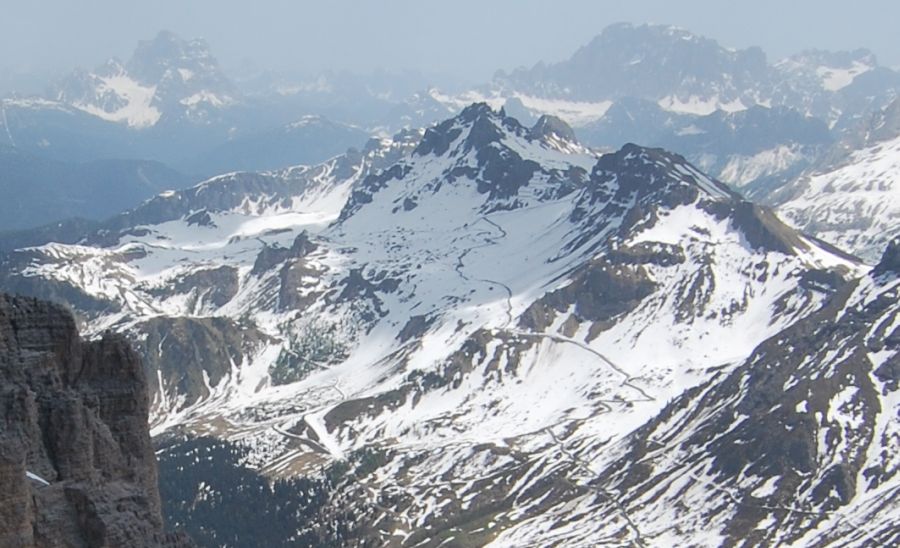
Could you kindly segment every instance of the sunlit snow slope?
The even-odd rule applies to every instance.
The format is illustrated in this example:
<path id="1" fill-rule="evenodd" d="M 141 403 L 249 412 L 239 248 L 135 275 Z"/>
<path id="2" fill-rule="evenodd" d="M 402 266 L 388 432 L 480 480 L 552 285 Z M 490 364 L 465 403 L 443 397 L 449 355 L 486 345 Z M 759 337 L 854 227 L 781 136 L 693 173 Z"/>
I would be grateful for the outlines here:
<path id="1" fill-rule="evenodd" d="M 887 243 L 900 234 L 900 142 L 900 136 L 853 152 L 841 166 L 829 171 L 813 174 L 794 183 L 799 190 L 796 195 L 779 207 L 780 213 L 793 224 L 828 241 L 853 252 L 873 262 L 877 260 Z"/>

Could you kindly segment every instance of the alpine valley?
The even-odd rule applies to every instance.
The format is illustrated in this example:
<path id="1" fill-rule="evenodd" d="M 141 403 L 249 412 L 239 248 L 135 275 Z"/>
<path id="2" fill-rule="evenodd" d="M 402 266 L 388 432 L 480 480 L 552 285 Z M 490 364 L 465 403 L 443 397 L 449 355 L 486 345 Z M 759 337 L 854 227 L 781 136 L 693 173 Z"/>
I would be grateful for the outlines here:
<path id="1" fill-rule="evenodd" d="M 176 166 L 197 173 L 238 169 L 189 186 L 173 171 L 174 187 L 105 220 L 69 220 L 0 236 L 0 290 L 65 304 L 88 339 L 124 334 L 143 361 L 166 528 L 184 530 L 199 546 L 860 546 L 900 545 L 900 211 L 900 74 L 878 65 L 871 52 L 806 52 L 772 64 L 758 48 L 736 51 L 671 26 L 611 26 L 567 61 L 501 73 L 478 89 L 394 94 L 324 77 L 254 93 L 226 78 L 204 44 L 165 33 L 140 45 L 132 59 L 73 74 L 47 98 L 5 100 L 3 123 L 15 153 L 60 164 L 100 160 L 36 145 L 45 133 L 66 146 L 75 124 L 97 129 L 95 135 L 174 164 L 172 132 L 197 145 Z M 355 97 L 324 109 L 326 94 Z M 32 145 L 19 147 L 25 127 Z"/>

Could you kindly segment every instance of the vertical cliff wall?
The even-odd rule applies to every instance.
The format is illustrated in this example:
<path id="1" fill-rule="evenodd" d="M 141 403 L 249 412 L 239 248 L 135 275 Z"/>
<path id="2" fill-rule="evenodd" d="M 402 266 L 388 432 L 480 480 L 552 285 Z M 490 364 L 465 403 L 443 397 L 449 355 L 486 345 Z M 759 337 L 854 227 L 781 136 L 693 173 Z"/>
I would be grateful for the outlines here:
<path id="1" fill-rule="evenodd" d="M 59 306 L 31 299 L 0 295 L 0 546 L 21 547 L 179 547 L 192 545 L 184 536 L 163 533 L 157 478 L 157 467 L 147 425 L 149 403 L 146 382 L 140 360 L 124 340 L 112 334 L 92 343 L 81 340 L 71 315 Z"/>

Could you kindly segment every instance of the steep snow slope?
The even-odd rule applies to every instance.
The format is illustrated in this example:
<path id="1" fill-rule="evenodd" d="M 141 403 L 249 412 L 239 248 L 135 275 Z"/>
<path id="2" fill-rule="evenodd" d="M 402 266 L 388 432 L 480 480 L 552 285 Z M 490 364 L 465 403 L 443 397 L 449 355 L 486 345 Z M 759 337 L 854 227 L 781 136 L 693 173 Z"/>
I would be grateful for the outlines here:
<path id="1" fill-rule="evenodd" d="M 900 165 L 900 136 L 851 153 L 844 163 L 833 170 L 812 174 L 800 179 L 788 189 L 793 195 L 779 206 L 780 213 L 792 224 L 871 261 L 876 261 L 885 245 L 900 233 Z"/>
<path id="2" fill-rule="evenodd" d="M 617 534 L 616 516 L 627 515 L 634 534 L 651 544 L 694 545 L 889 546 L 900 541 L 900 525 L 897 520 L 900 480 L 898 473 L 898 349 L 898 248 L 895 244 L 871 273 L 839 290 L 820 310 L 764 342 L 736 369 L 716 373 L 711 379 L 674 400 L 648 424 L 604 452 L 582 457 L 600 485 L 619 497 L 601 502 L 602 509 L 592 513 L 598 536 Z M 505 541 L 541 535 L 534 524 L 522 524 L 500 537 Z M 567 540 L 587 543 L 588 537 L 574 530 Z M 559 508 L 564 517 L 573 515 L 572 508 Z"/>
<path id="3" fill-rule="evenodd" d="M 241 464 L 274 478 L 316 473 L 340 460 L 348 473 L 335 480 L 333 505 L 348 515 L 344 540 L 361 539 L 377 544 L 437 544 L 455 537 L 507 545 L 641 540 L 627 511 L 597 521 L 619 495 L 593 483 L 594 461 L 667 406 L 666 402 L 740 365 L 758 344 L 811 313 L 860 270 L 858 264 L 783 225 L 772 213 L 747 202 L 676 155 L 632 145 L 599 158 L 577 143 L 561 120 L 543 119 L 531 129 L 480 104 L 419 134 L 405 134 L 322 165 L 269 174 L 230 174 L 185 191 L 161 196 L 72 245 L 48 244 L 15 251 L 4 257 L 5 285 L 65 296 L 78 307 L 90 330 L 121 329 L 131 333 L 146 358 L 154 387 L 155 432 L 215 436 L 247 447 Z M 709 535 L 726 533 L 713 522 Z"/>
<path id="4" fill-rule="evenodd" d="M 107 121 L 122 122 L 133 128 L 140 128 L 153 126 L 160 120 L 161 111 L 153 104 L 157 86 L 148 86 L 142 85 L 127 74 L 121 65 L 108 67 L 111 72 L 101 75 L 86 75 L 92 82 L 94 98 L 83 96 L 70 103 L 75 107 Z M 57 99 L 65 100 L 67 96 L 60 94 Z"/>

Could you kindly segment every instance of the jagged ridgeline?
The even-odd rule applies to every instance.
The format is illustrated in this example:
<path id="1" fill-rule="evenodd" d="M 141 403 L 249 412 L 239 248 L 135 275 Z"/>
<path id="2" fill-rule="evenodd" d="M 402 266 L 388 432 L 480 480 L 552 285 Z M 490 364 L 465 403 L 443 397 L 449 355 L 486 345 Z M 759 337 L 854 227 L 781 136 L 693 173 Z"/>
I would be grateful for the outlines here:
<path id="1" fill-rule="evenodd" d="M 112 329 L 127 333 L 145 358 L 153 431 L 160 443 L 166 515 L 208 545 L 247 545 L 245 526 L 275 545 L 594 545 L 598 543 L 664 545 L 820 542 L 859 544 L 894 541 L 896 383 L 893 311 L 894 268 L 871 269 L 856 258 L 786 225 L 770 209 L 751 202 L 675 153 L 631 144 L 604 155 L 582 145 L 562 120 L 546 116 L 530 127 L 483 103 L 421 131 L 405 131 L 314 166 L 218 176 L 187 190 L 162 194 L 141 207 L 57 242 L 36 235 L 25 244 L 4 246 L 2 284 L 28 293 L 67 298 L 90 334 Z M 235 497 L 247 497 L 249 508 L 238 518 Z M 847 524 L 875 523 L 868 537 Z"/>

